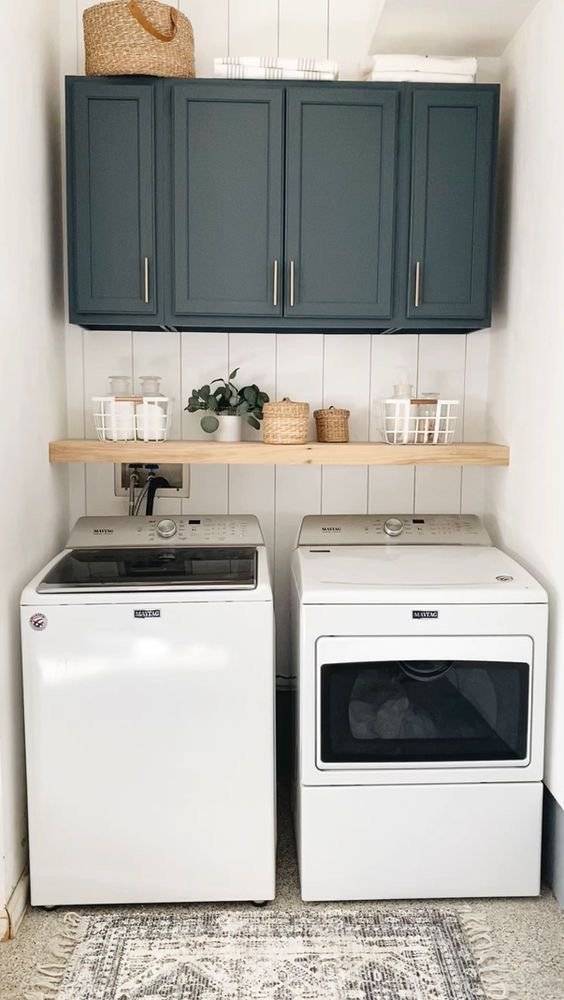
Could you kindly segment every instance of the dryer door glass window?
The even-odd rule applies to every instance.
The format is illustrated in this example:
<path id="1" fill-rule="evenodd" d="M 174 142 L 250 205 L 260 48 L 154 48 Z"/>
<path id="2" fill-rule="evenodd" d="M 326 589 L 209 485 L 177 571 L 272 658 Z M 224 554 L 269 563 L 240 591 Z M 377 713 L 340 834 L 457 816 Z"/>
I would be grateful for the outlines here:
<path id="1" fill-rule="evenodd" d="M 473 660 L 410 660 L 328 663 L 321 666 L 321 702 L 320 709 L 322 762 L 391 764 L 518 761 L 527 759 L 527 749 L 530 666 L 524 662 Z"/>

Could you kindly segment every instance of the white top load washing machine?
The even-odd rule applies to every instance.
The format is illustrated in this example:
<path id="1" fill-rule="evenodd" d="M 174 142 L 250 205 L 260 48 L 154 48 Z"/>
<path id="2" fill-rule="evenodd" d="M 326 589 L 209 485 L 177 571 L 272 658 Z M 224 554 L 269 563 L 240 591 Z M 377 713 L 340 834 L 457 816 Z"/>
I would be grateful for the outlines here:
<path id="1" fill-rule="evenodd" d="M 495 546 L 475 516 L 314 516 L 304 518 L 292 565 L 293 638 L 298 686 L 298 742 L 295 787 L 296 824 L 302 896 L 309 900 L 535 895 L 539 890 L 548 596 L 528 572 Z"/>
<path id="2" fill-rule="evenodd" d="M 89 517 L 78 520 L 67 545 L 25 588 L 21 602 L 32 904 L 39 905 L 214 900 L 266 900 L 274 897 L 275 831 L 273 605 L 266 551 L 257 518 L 249 516 Z"/>

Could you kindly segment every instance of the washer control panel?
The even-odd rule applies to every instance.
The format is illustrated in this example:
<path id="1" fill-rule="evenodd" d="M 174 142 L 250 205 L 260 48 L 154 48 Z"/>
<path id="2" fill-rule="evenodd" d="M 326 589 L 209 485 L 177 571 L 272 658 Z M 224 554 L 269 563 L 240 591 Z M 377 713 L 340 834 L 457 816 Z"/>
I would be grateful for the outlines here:
<path id="1" fill-rule="evenodd" d="M 392 544 L 415 545 L 492 545 L 491 539 L 479 518 L 474 515 L 389 515 L 310 515 L 303 519 L 297 545 L 385 545 Z"/>
<path id="2" fill-rule="evenodd" d="M 214 546 L 247 545 L 254 546 L 264 544 L 258 519 L 251 515 L 156 515 L 129 517 L 125 516 L 83 517 L 78 520 L 67 542 L 67 548 L 106 548 L 157 546 L 170 545 L 175 547 L 188 546 Z"/>

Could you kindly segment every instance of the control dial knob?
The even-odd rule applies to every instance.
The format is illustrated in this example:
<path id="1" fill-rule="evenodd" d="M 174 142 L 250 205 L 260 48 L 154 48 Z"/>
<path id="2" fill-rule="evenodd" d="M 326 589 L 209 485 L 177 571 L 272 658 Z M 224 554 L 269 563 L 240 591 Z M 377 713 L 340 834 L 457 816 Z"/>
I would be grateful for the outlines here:
<path id="1" fill-rule="evenodd" d="M 177 526 L 175 521 L 171 519 L 164 519 L 159 521 L 156 527 L 156 531 L 159 536 L 163 538 L 169 538 L 175 535 L 177 531 Z"/>
<path id="2" fill-rule="evenodd" d="M 384 532 L 391 537 L 397 537 L 404 531 L 404 522 L 400 518 L 392 517 L 386 520 L 384 524 Z"/>

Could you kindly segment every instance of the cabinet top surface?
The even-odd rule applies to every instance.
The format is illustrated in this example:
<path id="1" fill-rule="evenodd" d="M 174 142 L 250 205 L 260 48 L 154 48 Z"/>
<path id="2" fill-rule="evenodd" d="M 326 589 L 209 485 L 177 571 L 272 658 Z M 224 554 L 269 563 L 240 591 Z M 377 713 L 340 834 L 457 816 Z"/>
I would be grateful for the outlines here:
<path id="1" fill-rule="evenodd" d="M 73 84 L 79 82 L 83 84 L 110 83 L 121 85 L 134 84 L 183 86 L 188 84 L 192 86 L 242 87 L 251 88 L 255 87 L 276 89 L 285 88 L 340 89 L 347 88 L 360 89 L 421 90 L 460 90 L 500 92 L 500 83 L 450 83 L 394 81 L 330 80 L 292 80 L 226 79 L 213 77 L 183 78 L 171 78 L 144 76 L 88 76 L 71 74 L 66 76 L 66 81 Z"/>

